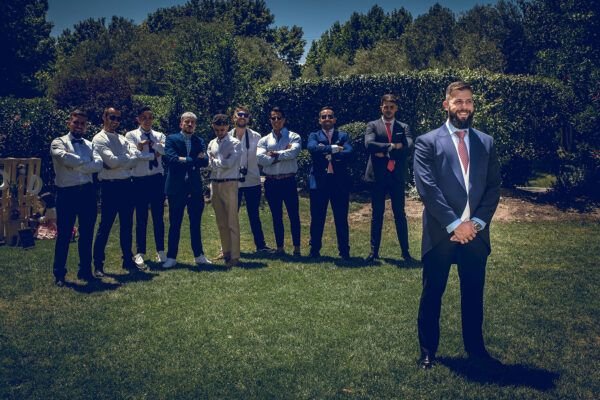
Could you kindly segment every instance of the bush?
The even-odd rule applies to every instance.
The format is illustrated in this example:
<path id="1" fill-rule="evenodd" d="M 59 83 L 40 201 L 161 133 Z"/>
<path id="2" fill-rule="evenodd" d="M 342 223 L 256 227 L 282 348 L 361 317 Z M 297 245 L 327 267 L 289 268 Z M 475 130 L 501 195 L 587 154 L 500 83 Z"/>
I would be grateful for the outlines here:
<path id="1" fill-rule="evenodd" d="M 562 152 L 560 154 L 562 161 L 554 188 L 556 196 L 561 200 L 569 203 L 576 198 L 581 197 L 588 197 L 592 200 L 596 201 L 600 201 L 600 169 L 600 152 L 587 145 L 580 145 L 574 153 Z"/>
<path id="2" fill-rule="evenodd" d="M 288 126 L 294 131 L 299 133 L 305 142 L 308 134 L 318 128 L 316 117 L 321 107 L 328 104 L 335 107 L 338 125 L 348 124 L 355 121 L 370 121 L 380 117 L 379 107 L 381 94 L 395 93 L 399 99 L 398 119 L 409 124 L 415 138 L 441 125 L 447 119 L 442 107 L 446 85 L 461 78 L 473 84 L 476 103 L 475 126 L 495 138 L 501 163 L 504 185 L 523 184 L 531 174 L 533 162 L 542 162 L 552 170 L 557 171 L 560 160 L 557 153 L 563 128 L 569 125 L 567 106 L 573 100 L 573 94 L 558 82 L 541 78 L 495 74 L 486 74 L 470 71 L 424 71 L 398 74 L 328 78 L 317 80 L 300 80 L 285 84 L 269 85 L 261 89 L 253 106 L 259 131 L 269 131 L 268 112 L 272 106 L 278 105 L 286 111 Z"/>

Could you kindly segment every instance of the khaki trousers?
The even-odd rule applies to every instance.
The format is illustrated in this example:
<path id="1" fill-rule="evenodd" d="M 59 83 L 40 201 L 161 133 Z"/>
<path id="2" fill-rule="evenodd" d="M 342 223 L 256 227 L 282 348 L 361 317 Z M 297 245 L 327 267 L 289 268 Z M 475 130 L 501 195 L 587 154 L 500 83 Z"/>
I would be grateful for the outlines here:
<path id="1" fill-rule="evenodd" d="M 223 255 L 230 255 L 231 259 L 240 259 L 240 232 L 238 212 L 238 181 L 230 181 L 226 182 L 211 182 L 212 192 L 212 197 L 211 201 L 214 209 L 222 247 Z"/>

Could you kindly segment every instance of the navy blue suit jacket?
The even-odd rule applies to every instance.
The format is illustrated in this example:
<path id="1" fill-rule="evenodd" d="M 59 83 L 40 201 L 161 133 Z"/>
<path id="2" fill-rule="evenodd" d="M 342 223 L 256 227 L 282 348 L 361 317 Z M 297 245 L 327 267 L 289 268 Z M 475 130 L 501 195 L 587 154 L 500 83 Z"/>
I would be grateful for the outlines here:
<path id="1" fill-rule="evenodd" d="M 367 151 L 370 155 L 367 165 L 364 178 L 368 182 L 381 181 L 386 174 L 388 161 L 392 158 L 396 163 L 393 173 L 393 177 L 400 182 L 404 182 L 407 169 L 407 161 L 413 147 L 413 139 L 408 125 L 396 120 L 392 126 L 392 143 L 403 143 L 402 149 L 388 151 L 390 142 L 387 135 L 387 131 L 383 120 L 380 118 L 367 124 L 364 140 Z M 387 157 L 377 157 L 373 154 L 381 152 L 385 153 Z"/>
<path id="2" fill-rule="evenodd" d="M 478 233 L 487 245 L 488 253 L 491 249 L 489 233 L 490 223 L 499 201 L 501 180 L 500 167 L 492 137 L 475 129 L 469 129 L 469 191 L 467 195 L 459 158 L 450 133 L 445 125 L 437 129 L 418 137 L 415 144 L 414 167 L 415 182 L 419 194 L 424 204 L 423 219 L 422 252 L 423 256 L 441 241 L 451 236 L 446 229 L 448 225 L 460 218 L 468 200 L 471 214 L 471 218 L 476 217 L 487 223 L 485 229 Z"/>
<path id="3" fill-rule="evenodd" d="M 167 169 L 167 174 L 165 184 L 165 193 L 167 196 L 180 195 L 191 193 L 202 193 L 202 180 L 200 172 L 200 168 L 205 167 L 209 164 L 206 156 L 198 159 L 198 153 L 206 153 L 206 147 L 204 141 L 199 136 L 192 135 L 191 140 L 191 149 L 188 156 L 184 136 L 180 133 L 175 133 L 167 136 L 165 144 L 165 153 L 163 160 Z M 178 157 L 186 157 L 186 161 L 180 161 Z"/>
<path id="4" fill-rule="evenodd" d="M 348 165 L 353 149 L 350 143 L 349 135 L 345 132 L 334 129 L 331 144 L 337 145 L 343 147 L 343 150 L 334 154 L 331 153 L 331 147 L 327 135 L 321 130 L 310 133 L 307 144 L 307 148 L 311 155 L 312 159 L 312 165 L 311 174 L 315 179 L 317 188 L 327 184 L 326 179 L 329 162 L 326 158 L 327 154 L 332 154 L 332 163 L 335 178 L 349 189 L 351 184 L 348 171 Z"/>

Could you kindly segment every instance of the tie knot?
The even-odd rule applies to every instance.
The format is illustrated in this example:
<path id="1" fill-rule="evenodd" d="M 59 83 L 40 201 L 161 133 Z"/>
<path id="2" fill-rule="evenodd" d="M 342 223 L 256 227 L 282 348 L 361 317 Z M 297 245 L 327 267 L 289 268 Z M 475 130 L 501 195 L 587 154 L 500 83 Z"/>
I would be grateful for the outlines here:
<path id="1" fill-rule="evenodd" d="M 391 126 L 391 122 L 385 122 L 386 127 L 389 128 Z"/>
<path id="2" fill-rule="evenodd" d="M 73 143 L 77 143 L 82 144 L 84 142 L 83 139 L 79 139 L 75 138 L 76 139 L 72 139 L 71 142 Z"/>
<path id="3" fill-rule="evenodd" d="M 466 133 L 467 132 L 463 130 L 460 130 L 456 131 L 456 133 L 457 137 L 461 140 L 463 140 Z"/>

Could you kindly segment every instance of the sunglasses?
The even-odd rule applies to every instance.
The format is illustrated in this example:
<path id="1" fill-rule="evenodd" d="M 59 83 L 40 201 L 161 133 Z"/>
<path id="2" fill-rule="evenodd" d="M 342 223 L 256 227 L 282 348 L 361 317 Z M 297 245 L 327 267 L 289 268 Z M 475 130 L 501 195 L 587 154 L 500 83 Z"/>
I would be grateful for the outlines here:
<path id="1" fill-rule="evenodd" d="M 121 119 L 121 117 L 116 115 L 109 115 L 108 118 L 109 120 L 114 121 L 120 121 Z"/>
<path id="2" fill-rule="evenodd" d="M 278 121 L 283 119 L 283 117 L 277 116 L 274 116 L 270 117 L 270 120 L 273 121 Z"/>
<path id="3" fill-rule="evenodd" d="M 242 118 L 248 118 L 249 116 L 249 114 L 244 112 L 239 112 L 235 115 L 237 115 L 237 117 Z"/>
<path id="4" fill-rule="evenodd" d="M 219 120 L 213 123 L 213 124 L 217 126 L 223 126 L 228 125 L 228 122 L 221 120 Z"/>
<path id="5" fill-rule="evenodd" d="M 320 118 L 322 120 L 330 119 L 334 119 L 335 118 L 334 115 L 330 114 L 326 114 L 328 115 L 321 115 Z"/>

